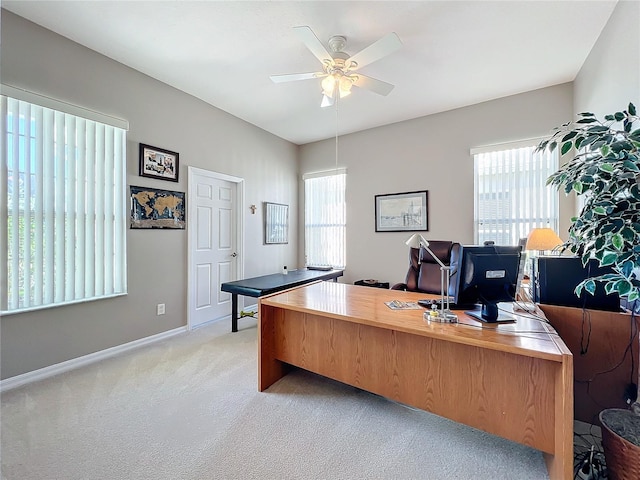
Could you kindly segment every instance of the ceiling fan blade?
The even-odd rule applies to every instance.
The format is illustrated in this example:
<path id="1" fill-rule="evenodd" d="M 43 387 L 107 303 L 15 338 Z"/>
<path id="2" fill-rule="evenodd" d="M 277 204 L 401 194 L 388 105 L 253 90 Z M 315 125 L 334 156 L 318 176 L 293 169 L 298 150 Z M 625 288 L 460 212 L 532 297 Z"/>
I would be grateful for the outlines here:
<path id="1" fill-rule="evenodd" d="M 355 70 L 378 60 L 390 54 L 398 49 L 403 45 L 396 33 L 393 32 L 388 34 L 359 52 L 349 58 L 349 61 L 357 63 L 357 66 L 351 68 L 351 70 Z"/>
<path id="2" fill-rule="evenodd" d="M 308 26 L 299 26 L 293 28 L 300 39 L 319 61 L 324 64 L 324 62 L 333 60 L 332 57 L 324 46 L 313 32 Z"/>
<path id="3" fill-rule="evenodd" d="M 325 77 L 327 74 L 324 72 L 311 72 L 307 73 L 290 74 L 276 75 L 271 75 L 270 78 L 274 83 L 278 83 L 294 81 L 312 79 Z"/>
<path id="4" fill-rule="evenodd" d="M 377 94 L 385 96 L 389 94 L 393 89 L 394 85 L 382 81 L 368 76 L 362 75 L 358 73 L 357 76 L 357 80 L 352 84 L 361 88 L 367 89 Z"/>

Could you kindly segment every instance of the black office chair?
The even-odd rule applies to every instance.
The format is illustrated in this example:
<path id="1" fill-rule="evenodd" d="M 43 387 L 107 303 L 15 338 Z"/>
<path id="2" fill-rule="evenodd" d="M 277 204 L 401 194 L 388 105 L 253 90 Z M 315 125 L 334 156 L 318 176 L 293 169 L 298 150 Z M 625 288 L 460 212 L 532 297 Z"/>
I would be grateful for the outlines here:
<path id="1" fill-rule="evenodd" d="M 409 257 L 409 269 L 404 283 L 398 283 L 392 286 L 391 289 L 436 294 L 441 294 L 441 273 L 440 266 L 428 251 L 423 246 L 420 249 L 410 248 Z M 457 265 L 460 255 L 460 243 L 449 241 L 434 240 L 429 242 L 429 248 L 438 258 L 444 264 L 452 268 L 452 278 L 455 273 L 454 270 Z"/>

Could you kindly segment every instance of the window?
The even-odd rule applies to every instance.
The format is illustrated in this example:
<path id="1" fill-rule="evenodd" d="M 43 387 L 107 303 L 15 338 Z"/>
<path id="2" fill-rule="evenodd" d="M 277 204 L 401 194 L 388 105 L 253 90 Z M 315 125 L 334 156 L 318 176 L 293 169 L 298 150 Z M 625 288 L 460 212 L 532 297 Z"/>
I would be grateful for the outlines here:
<path id="1" fill-rule="evenodd" d="M 520 238 L 525 238 L 534 227 L 547 227 L 558 232 L 558 191 L 546 185 L 546 180 L 558 167 L 557 152 L 550 153 L 546 151 L 534 153 L 538 141 L 532 140 L 511 144 L 473 149 L 475 174 L 475 241 L 479 244 L 489 240 L 502 245 L 517 245 Z"/>
<path id="2" fill-rule="evenodd" d="M 345 197 L 346 183 L 346 169 L 337 169 L 333 171 L 303 175 L 305 192 L 305 248 L 306 264 L 316 266 L 331 266 L 335 268 L 344 268 L 346 264 L 345 248 L 346 238 L 346 201 Z"/>
<path id="3" fill-rule="evenodd" d="M 0 206 L 6 214 L 2 227 L 2 281 L 1 309 L 5 314 L 117 295 L 126 293 L 126 205 L 125 201 L 126 129 L 69 113 L 81 109 L 21 91 L 13 98 L 14 89 L 2 85 L 1 112 L 2 192 Z M 87 117 L 103 117 L 87 111 Z M 127 123 L 113 118 L 122 125 Z"/>

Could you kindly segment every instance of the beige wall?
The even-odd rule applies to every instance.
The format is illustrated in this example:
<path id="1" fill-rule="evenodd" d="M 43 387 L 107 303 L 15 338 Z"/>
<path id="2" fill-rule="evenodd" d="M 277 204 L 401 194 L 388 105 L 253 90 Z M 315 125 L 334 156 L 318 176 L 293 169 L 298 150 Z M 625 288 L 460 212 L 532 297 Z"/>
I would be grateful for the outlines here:
<path id="1" fill-rule="evenodd" d="M 245 234 L 245 275 L 252 276 L 280 270 L 284 264 L 295 266 L 297 255 L 297 217 L 293 214 L 289 244 L 263 246 L 261 202 L 267 201 L 290 204 L 292 212 L 297 212 L 297 147 L 203 102 L 3 10 L 1 36 L 2 46 L 0 70 L 2 82 L 127 120 L 130 124 L 127 146 L 128 184 L 187 191 L 187 165 L 245 178 L 245 209 L 243 213 Z M 186 325 L 187 305 L 187 231 L 155 231 L 129 230 L 127 238 L 129 296 L 8 316 L 1 318 L 1 375 L 3 379 Z M 180 182 L 175 184 L 138 176 L 138 143 L 146 143 L 180 153 Z M 155 316 L 156 303 L 166 303 L 166 316 Z M 260 207 L 254 216 L 248 208 L 252 203 Z"/>
<path id="2" fill-rule="evenodd" d="M 640 112 L 640 2 L 636 0 L 619 0 L 615 9 L 575 80 L 574 85 L 574 103 L 576 113 L 590 111 L 599 116 L 623 110 L 632 101 Z"/>
<path id="3" fill-rule="evenodd" d="M 408 250 L 404 243 L 409 234 L 400 232 L 376 233 L 374 221 L 374 195 L 421 190 L 429 190 L 429 229 L 424 238 L 436 240 L 450 239 L 466 244 L 473 243 L 474 187 L 471 148 L 475 147 L 544 136 L 555 126 L 572 117 L 572 84 L 563 84 L 454 110 L 344 136 L 339 138 L 339 165 L 347 168 L 347 268 L 344 281 L 351 282 L 363 278 L 372 278 L 393 283 L 403 281 L 408 267 Z M 327 140 L 302 146 L 300 152 L 300 174 L 329 169 L 335 164 L 335 140 Z M 566 233 L 573 206 L 563 201 L 561 231 Z"/>

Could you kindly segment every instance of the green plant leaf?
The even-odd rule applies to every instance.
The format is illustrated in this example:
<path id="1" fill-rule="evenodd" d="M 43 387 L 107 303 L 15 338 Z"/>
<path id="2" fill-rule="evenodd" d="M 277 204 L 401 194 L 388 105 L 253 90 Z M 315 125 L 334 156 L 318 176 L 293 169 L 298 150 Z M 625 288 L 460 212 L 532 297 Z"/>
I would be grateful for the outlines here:
<path id="1" fill-rule="evenodd" d="M 562 146 L 561 151 L 561 155 L 565 155 L 571 148 L 572 146 L 572 142 L 570 141 L 566 141 Z"/>
<path id="2" fill-rule="evenodd" d="M 593 208 L 593 213 L 597 214 L 595 215 L 599 215 L 603 216 L 607 214 L 607 212 L 605 208 L 601 206 L 597 206 Z M 574 183 L 578 183 L 580 182 L 576 182 Z M 580 193 L 582 193 L 581 191 Z"/>
<path id="3" fill-rule="evenodd" d="M 609 114 L 608 114 L 604 116 L 604 119 L 607 121 L 615 121 L 615 117 L 613 115 Z"/>
<path id="4" fill-rule="evenodd" d="M 620 112 L 616 112 L 614 115 L 615 120 L 618 121 L 622 121 L 626 116 L 624 113 Z"/>
<path id="5" fill-rule="evenodd" d="M 618 153 L 619 152 L 626 150 L 631 150 L 633 149 L 633 145 L 629 142 L 625 140 L 620 140 L 622 141 L 617 141 L 612 143 L 611 146 L 611 150 L 612 150 Z"/>
<path id="6" fill-rule="evenodd" d="M 605 157 L 610 153 L 611 149 L 609 145 L 605 144 L 603 145 L 602 145 L 600 149 L 601 153 L 602 156 Z"/>
<path id="7" fill-rule="evenodd" d="M 606 132 L 610 130 L 609 127 L 608 127 L 601 125 L 594 125 L 596 126 L 591 126 L 587 128 L 587 131 L 591 133 L 601 133 Z M 597 120 L 592 120 L 595 121 Z"/>
<path id="8" fill-rule="evenodd" d="M 636 109 L 633 103 L 629 103 L 628 108 L 629 115 L 630 114 L 635 116 L 636 114 Z"/>
<path id="9" fill-rule="evenodd" d="M 622 280 L 615 283 L 614 286 L 615 289 L 621 297 L 627 296 L 631 291 L 633 287 L 630 282 L 626 280 Z"/>
<path id="10" fill-rule="evenodd" d="M 600 170 L 608 173 L 612 173 L 614 171 L 614 167 L 613 164 L 609 163 L 604 163 L 599 166 L 599 168 Z"/>
<path id="11" fill-rule="evenodd" d="M 576 123 L 581 124 L 597 122 L 598 121 L 594 118 L 583 118 L 578 120 L 577 119 Z"/>
<path id="12" fill-rule="evenodd" d="M 577 181 L 574 181 L 572 185 L 567 192 L 568 194 L 571 190 L 571 188 L 577 192 L 579 194 L 581 194 L 583 191 L 583 185 L 581 182 Z M 605 213 L 603 208 L 603 214 Z"/>
<path id="13" fill-rule="evenodd" d="M 584 283 L 584 287 L 586 291 L 592 295 L 596 294 L 595 293 L 596 288 L 596 284 L 594 280 L 590 279 L 589 279 L 585 282 Z"/>
<path id="14" fill-rule="evenodd" d="M 619 251 L 621 251 L 624 245 L 624 241 L 623 236 L 619 233 L 615 233 L 611 238 L 611 242 L 615 249 Z"/>
<path id="15" fill-rule="evenodd" d="M 588 117 L 594 117 L 595 115 L 594 113 L 590 112 L 582 112 L 577 114 L 579 115 L 577 116 Z"/>
<path id="16" fill-rule="evenodd" d="M 617 258 L 617 254 L 613 252 L 609 251 L 605 252 L 601 259 L 600 266 L 609 266 L 615 264 L 615 262 Z"/>
<path id="17" fill-rule="evenodd" d="M 574 130 L 570 132 L 563 137 L 561 141 L 564 142 L 573 138 L 577 135 L 578 132 Z"/>

